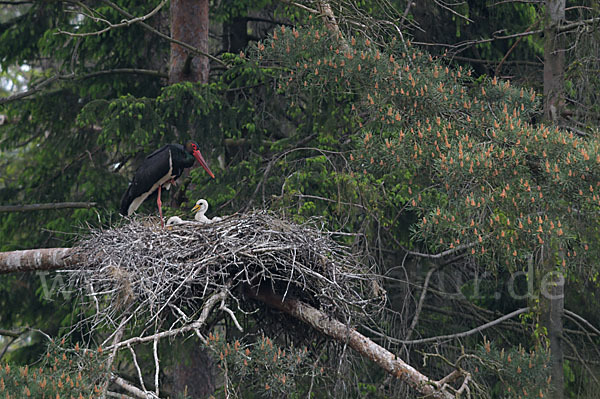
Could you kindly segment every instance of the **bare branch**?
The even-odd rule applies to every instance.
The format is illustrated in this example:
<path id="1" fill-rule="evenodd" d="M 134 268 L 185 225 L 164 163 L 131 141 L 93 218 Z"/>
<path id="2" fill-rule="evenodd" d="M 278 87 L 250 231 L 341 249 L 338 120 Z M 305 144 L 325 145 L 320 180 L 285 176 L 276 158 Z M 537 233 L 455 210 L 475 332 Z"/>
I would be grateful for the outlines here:
<path id="1" fill-rule="evenodd" d="M 167 78 L 168 75 L 159 71 L 145 69 L 131 68 L 117 68 L 113 69 L 96 71 L 81 75 L 70 74 L 64 75 L 56 75 L 46 79 L 41 82 L 34 85 L 31 89 L 5 97 L 0 98 L 0 105 L 31 96 L 41 91 L 45 87 L 56 81 L 63 80 L 81 80 L 103 75 L 127 73 L 132 74 L 140 74 L 154 76 L 161 78 Z"/>
<path id="2" fill-rule="evenodd" d="M 7 97 L 0 98 L 0 105 L 23 98 L 30 96 L 39 92 L 46 86 L 50 84 L 59 79 L 58 75 L 47 79 L 37 84 L 30 89 L 23 92 L 17 93 Z"/>
<path id="3" fill-rule="evenodd" d="M 320 311 L 298 300 L 288 299 L 284 300 L 280 297 L 267 290 L 257 291 L 247 286 L 246 293 L 250 298 L 259 300 L 296 318 L 308 324 L 320 332 L 341 342 L 347 343 L 351 348 L 373 361 L 391 375 L 405 382 L 420 393 L 430 398 L 453 398 L 451 394 L 441 389 L 437 383 L 421 373 L 392 353 L 372 341 L 352 328 L 326 315 Z"/>
<path id="4" fill-rule="evenodd" d="M 438 271 L 438 267 L 432 267 L 428 272 L 425 279 L 422 290 L 417 307 L 415 311 L 415 315 L 407 331 L 405 338 L 407 340 L 409 340 L 418 322 L 419 318 L 423 305 L 425 297 L 427 292 L 430 279 L 434 272 Z"/>
<path id="5" fill-rule="evenodd" d="M 29 331 L 29 328 L 25 328 L 20 331 L 12 331 L 8 330 L 0 329 L 0 335 L 8 337 L 10 337 L 10 340 L 6 344 L 0 353 L 0 360 L 1 360 L 8 350 L 10 346 L 22 336 L 25 332 Z"/>
<path id="6" fill-rule="evenodd" d="M 111 391 L 107 391 L 106 393 L 106 397 L 108 397 L 120 399 L 134 399 L 134 398 L 128 395 L 126 395 L 122 393 L 116 393 Z"/>
<path id="7" fill-rule="evenodd" d="M 497 2 L 490 5 L 489 7 L 491 7 L 503 4 L 510 3 L 518 3 L 533 4 L 537 4 L 544 3 L 545 0 L 504 0 Z"/>
<path id="8" fill-rule="evenodd" d="M 36 249 L 4 252 L 0 252 L 0 274 L 5 274 L 9 273 L 50 270 L 65 269 L 71 269 L 79 264 L 81 259 L 75 255 L 71 248 L 47 248 L 43 249 Z"/>
<path id="9" fill-rule="evenodd" d="M 442 2 L 438 0 L 434 0 L 435 3 L 442 8 L 443 8 L 460 18 L 464 19 L 471 23 L 474 23 L 474 21 L 464 15 L 461 14 L 457 12 L 450 7 L 449 7 Z"/>
<path id="10" fill-rule="evenodd" d="M 522 36 L 518 38 L 517 39 L 506 53 L 500 62 L 497 66 L 495 71 L 495 75 L 498 76 L 500 73 L 501 68 L 504 63 L 512 52 L 521 41 L 524 37 Z M 536 20 L 531 26 L 527 28 L 526 32 L 530 31 L 534 27 L 539 23 L 539 20 Z"/>
<path id="11" fill-rule="evenodd" d="M 19 338 L 17 337 L 12 337 L 6 344 L 0 353 L 0 360 L 1 360 L 8 350 L 11 345 Z"/>
<path id="12" fill-rule="evenodd" d="M 341 31 L 338 24 L 335 16 L 331 7 L 327 1 L 322 0 L 318 0 L 317 5 L 323 21 L 328 30 L 331 32 L 338 42 L 340 47 L 340 50 L 346 53 L 350 53 L 350 48 Z"/>
<path id="13" fill-rule="evenodd" d="M 558 33 L 563 33 L 574 29 L 585 25 L 592 25 L 600 21 L 600 17 L 594 17 L 596 18 L 592 18 L 585 20 L 583 20 L 559 26 L 557 30 Z"/>
<path id="14" fill-rule="evenodd" d="M 159 71 L 139 68 L 114 68 L 116 69 L 111 69 L 91 72 L 86 74 L 74 77 L 74 79 L 79 80 L 87 79 L 93 77 L 114 74 L 136 74 L 154 76 L 160 78 L 168 78 L 168 74 Z"/>
<path id="15" fill-rule="evenodd" d="M 127 319 L 122 321 L 116 332 L 114 334 L 113 344 L 119 341 L 122 337 L 124 333 L 125 328 Z M 117 350 L 115 347 L 111 352 L 106 362 L 106 370 L 110 370 L 112 369 Z M 109 375 L 105 380 L 100 389 L 104 394 L 108 390 L 108 386 L 110 381 Z"/>
<path id="16" fill-rule="evenodd" d="M 571 349 L 580 363 L 584 366 L 594 381 L 597 386 L 599 382 L 597 378 L 594 373 L 589 366 L 589 365 L 582 357 L 577 350 L 576 346 L 572 343 L 570 339 L 564 335 L 561 337 L 561 341 L 567 343 L 568 345 Z"/>
<path id="17" fill-rule="evenodd" d="M 529 307 L 525 307 L 512 312 L 497 319 L 472 329 L 465 332 L 454 334 L 432 337 L 409 341 L 408 340 L 402 341 L 397 341 L 403 344 L 420 344 L 430 342 L 446 340 L 455 339 L 464 337 L 469 336 L 482 331 L 493 326 L 518 315 L 529 311 L 531 309 Z"/>
<path id="18" fill-rule="evenodd" d="M 444 57 L 452 60 L 465 61 L 470 63 L 481 64 L 498 64 L 500 61 L 493 60 L 479 59 L 454 55 L 448 55 Z M 543 63 L 539 62 L 523 60 L 508 60 L 503 63 L 509 65 L 522 65 L 536 67 L 543 67 Z"/>
<path id="19" fill-rule="evenodd" d="M 10 205 L 0 206 L 0 212 L 24 212 L 28 211 L 51 210 L 71 208 L 91 208 L 96 206 L 98 204 L 95 202 L 62 202 L 60 203 L 49 203 L 37 204 L 15 205 Z"/>
<path id="20" fill-rule="evenodd" d="M 179 45 L 189 50 L 193 53 L 205 56 L 214 61 L 218 63 L 225 68 L 230 68 L 225 62 L 214 56 L 208 53 L 202 51 L 193 46 L 170 37 L 170 36 L 164 34 L 153 27 L 140 20 L 139 25 L 162 38 L 171 42 Z M 109 0 L 101 0 L 106 4 L 128 18 L 133 18 L 133 15 L 122 9 L 116 4 Z"/>
<path id="21" fill-rule="evenodd" d="M 467 48 L 475 45 L 480 44 L 491 42 L 498 40 L 504 40 L 543 33 L 542 29 L 528 32 L 523 32 L 510 35 L 502 36 L 497 36 L 494 34 L 492 38 L 473 40 L 462 42 L 456 44 L 436 43 L 416 42 L 412 42 L 413 44 L 425 46 L 432 46 L 445 47 L 450 48 L 456 51 L 461 51 Z"/>
<path id="22" fill-rule="evenodd" d="M 160 369 L 158 353 L 158 338 L 155 338 L 153 342 L 153 353 L 155 365 L 155 375 L 154 379 L 155 389 L 155 393 L 158 398 L 159 394 L 159 379 Z"/>
<path id="23" fill-rule="evenodd" d="M 20 337 L 23 333 L 24 331 L 17 332 L 3 329 L 0 329 L 0 335 L 9 337 L 16 338 Z"/>
<path id="24" fill-rule="evenodd" d="M 578 320 L 584 324 L 589 328 L 596 334 L 600 335 L 600 329 L 597 328 L 591 324 L 591 323 L 581 316 L 569 310 L 565 309 L 564 308 L 564 313 L 567 315 L 572 317 Z"/>
<path id="25" fill-rule="evenodd" d="M 148 391 L 147 390 L 144 383 L 142 373 L 137 360 L 137 356 L 134 349 L 130 346 L 132 345 L 127 345 L 128 349 L 129 349 L 132 356 L 132 359 L 137 372 L 140 385 L 144 391 Z"/>
<path id="26" fill-rule="evenodd" d="M 292 5 L 303 10 L 312 14 L 316 14 L 317 15 L 321 13 L 318 10 L 310 8 L 302 4 L 295 1 L 287 0 L 282 0 L 282 2 L 287 4 Z"/>
<path id="27" fill-rule="evenodd" d="M 148 391 L 144 391 L 136 387 L 122 378 L 113 374 L 111 377 L 111 381 L 128 392 L 133 395 L 137 398 L 144 399 L 149 399 L 160 398 L 153 393 Z"/>
<path id="28" fill-rule="evenodd" d="M 403 247 L 403 249 L 407 254 L 418 257 L 433 259 L 439 259 L 444 257 L 474 246 L 478 244 L 474 243 L 466 243 L 468 244 L 463 244 L 445 251 L 435 254 L 419 253 L 421 252 L 411 251 Z"/>
<path id="29" fill-rule="evenodd" d="M 516 38 L 520 38 L 528 36 L 540 34 L 544 32 L 543 28 L 535 30 L 528 31 L 502 36 L 494 34 L 492 38 L 465 41 L 456 44 L 442 43 L 412 42 L 414 44 L 424 46 L 429 46 L 446 47 L 454 50 L 455 51 L 461 51 L 469 47 L 480 44 L 491 42 L 498 40 L 504 40 Z M 600 21 L 600 17 L 597 17 L 575 22 L 563 25 L 557 27 L 557 33 L 564 33 L 582 26 L 591 25 Z"/>
<path id="30" fill-rule="evenodd" d="M 243 329 L 239 323 L 232 310 L 227 307 L 224 302 L 223 302 L 220 308 L 220 310 L 222 310 L 228 314 L 230 316 L 236 327 L 240 332 L 243 332 Z"/>
<path id="31" fill-rule="evenodd" d="M 107 24 L 105 28 L 98 31 L 81 33 L 76 33 L 59 30 L 58 31 L 59 34 L 65 34 L 69 36 L 76 37 L 96 36 L 116 28 L 127 27 L 131 25 L 136 23 L 145 21 L 153 16 L 166 4 L 168 0 L 163 0 L 158 6 L 149 13 L 140 17 L 137 17 L 114 24 L 104 19 L 98 18 L 91 15 L 86 15 L 87 17 L 92 19 L 97 22 L 101 22 Z M 88 8 L 78 1 L 74 3 L 86 9 Z"/>
<path id="32" fill-rule="evenodd" d="M 203 326 L 208 318 L 210 313 L 217 303 L 225 299 L 227 295 L 227 291 L 221 291 L 205 301 L 201 314 L 197 320 L 189 325 L 179 328 L 161 332 L 149 336 L 141 337 L 134 337 L 117 343 L 107 348 L 108 349 L 118 349 L 124 346 L 128 346 L 132 344 L 136 344 L 148 342 L 153 342 L 168 337 L 174 336 L 193 330 L 197 329 Z"/>

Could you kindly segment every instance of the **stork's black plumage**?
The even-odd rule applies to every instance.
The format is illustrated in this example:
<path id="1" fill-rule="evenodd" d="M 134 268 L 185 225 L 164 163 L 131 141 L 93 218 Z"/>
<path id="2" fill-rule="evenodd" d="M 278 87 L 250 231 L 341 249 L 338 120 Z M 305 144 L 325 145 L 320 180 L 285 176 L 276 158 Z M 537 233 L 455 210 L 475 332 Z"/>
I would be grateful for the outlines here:
<path id="1" fill-rule="evenodd" d="M 163 186 L 168 189 L 173 182 L 183 173 L 184 169 L 192 167 L 196 159 L 213 179 L 215 175 L 212 173 L 198 149 L 198 145 L 193 141 L 188 141 L 185 146 L 178 144 L 169 144 L 151 153 L 137 169 L 131 182 L 121 201 L 120 212 L 123 215 L 130 215 L 152 194 L 156 191 L 158 192 L 158 197 L 157 201 L 162 223 L 162 212 L 160 195 Z"/>

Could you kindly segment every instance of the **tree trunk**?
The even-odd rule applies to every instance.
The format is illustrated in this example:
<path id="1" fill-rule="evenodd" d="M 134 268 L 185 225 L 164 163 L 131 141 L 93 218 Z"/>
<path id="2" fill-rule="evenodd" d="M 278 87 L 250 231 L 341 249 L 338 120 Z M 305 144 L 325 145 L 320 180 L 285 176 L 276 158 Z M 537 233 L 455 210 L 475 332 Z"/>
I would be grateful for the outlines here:
<path id="1" fill-rule="evenodd" d="M 554 399 L 562 399 L 564 395 L 564 374 L 563 367 L 564 357 L 561 343 L 563 330 L 562 319 L 564 304 L 564 276 L 555 270 L 555 257 L 558 253 L 555 249 L 549 248 L 545 253 L 546 255 L 541 268 L 543 275 L 540 281 L 541 285 L 540 308 L 542 324 L 546 327 L 549 341 L 551 358 L 550 366 L 552 387 L 550 397 Z M 561 116 L 565 104 L 564 95 L 565 54 L 564 43 L 559 31 L 560 25 L 564 20 L 566 0 L 546 0 L 546 8 L 544 38 L 544 118 L 551 122 L 557 122 Z"/>
<path id="2" fill-rule="evenodd" d="M 209 54 L 209 0 L 171 0 L 171 33 L 173 38 L 191 45 L 204 53 Z M 174 380 L 178 383 L 174 388 L 175 395 L 193 394 L 193 397 L 206 397 L 214 391 L 215 385 L 215 376 L 213 363 L 206 360 L 210 358 L 205 348 L 198 348 L 186 359 L 181 358 L 175 359 Z M 171 47 L 169 74 L 169 85 L 186 81 L 208 83 L 209 77 L 209 60 L 206 56 L 190 54 L 188 50 L 172 42 Z"/>
<path id="3" fill-rule="evenodd" d="M 172 0 L 170 9 L 171 15 L 171 33 L 173 38 L 191 45 L 205 53 L 209 53 L 209 4 L 208 0 Z M 169 84 L 187 81 L 207 83 L 209 76 L 209 59 L 205 56 L 190 54 L 189 51 L 177 44 L 171 43 L 171 50 L 169 76 Z"/>
<path id="4" fill-rule="evenodd" d="M 541 269 L 543 273 L 540 280 L 540 313 L 542 325 L 546 328 L 550 349 L 550 363 L 551 387 L 549 398 L 554 399 L 562 399 L 564 396 L 564 372 L 563 368 L 564 356 L 562 346 L 562 340 L 563 328 L 562 319 L 564 308 L 564 286 L 565 280 L 563 274 L 556 270 L 556 264 L 555 260 L 556 252 L 546 251 L 547 255 L 543 262 Z"/>
<path id="5" fill-rule="evenodd" d="M 563 41 L 559 32 L 559 27 L 565 16 L 565 4 L 566 0 L 546 0 L 546 10 L 544 36 L 545 41 L 544 46 L 544 71 L 543 75 L 544 81 L 544 116 L 547 121 L 556 121 L 560 118 L 562 110 L 564 106 L 564 72 L 565 59 Z"/>

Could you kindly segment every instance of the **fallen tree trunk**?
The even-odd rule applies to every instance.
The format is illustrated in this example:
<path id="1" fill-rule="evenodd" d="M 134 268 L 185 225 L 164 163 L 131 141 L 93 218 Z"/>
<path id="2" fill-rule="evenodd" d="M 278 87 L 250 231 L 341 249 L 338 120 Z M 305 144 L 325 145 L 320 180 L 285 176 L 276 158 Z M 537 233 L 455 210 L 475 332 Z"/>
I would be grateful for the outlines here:
<path id="1" fill-rule="evenodd" d="M 320 311 L 300 301 L 291 299 L 284 299 L 267 290 L 258 291 L 247 287 L 246 295 L 284 312 L 308 324 L 322 333 L 341 342 L 345 342 L 357 352 L 373 361 L 391 375 L 405 382 L 421 394 L 427 397 L 445 399 L 454 397 L 454 395 L 446 391 L 444 385 L 427 377 L 386 349 L 378 345 L 355 330 L 332 318 Z"/>
<path id="2" fill-rule="evenodd" d="M 46 248 L 42 249 L 35 249 L 5 252 L 0 252 L 0 274 L 5 274 L 19 272 L 42 271 L 62 269 L 69 269 L 78 264 L 80 259 L 76 256 L 71 248 Z"/>

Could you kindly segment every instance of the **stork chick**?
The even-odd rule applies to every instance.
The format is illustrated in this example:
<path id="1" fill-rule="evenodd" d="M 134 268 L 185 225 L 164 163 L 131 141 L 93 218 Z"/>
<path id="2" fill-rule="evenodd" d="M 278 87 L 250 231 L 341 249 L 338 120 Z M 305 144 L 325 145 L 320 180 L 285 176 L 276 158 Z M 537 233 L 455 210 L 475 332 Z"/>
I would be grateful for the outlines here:
<path id="1" fill-rule="evenodd" d="M 192 212 L 195 212 L 195 220 L 201 223 L 210 223 L 217 222 L 223 219 L 219 217 L 214 217 L 210 219 L 204 215 L 208 209 L 208 204 L 205 199 L 201 199 L 196 202 L 196 205 L 192 208 Z"/>

